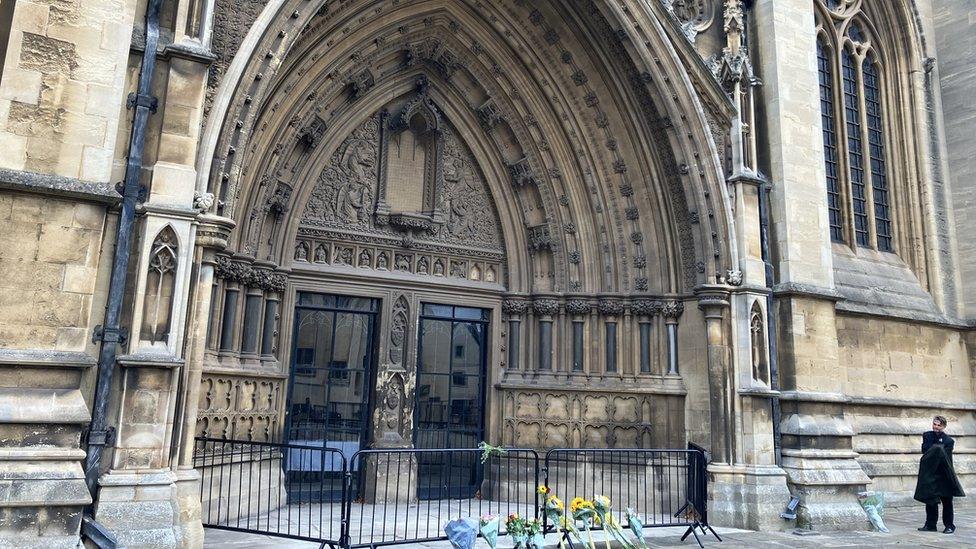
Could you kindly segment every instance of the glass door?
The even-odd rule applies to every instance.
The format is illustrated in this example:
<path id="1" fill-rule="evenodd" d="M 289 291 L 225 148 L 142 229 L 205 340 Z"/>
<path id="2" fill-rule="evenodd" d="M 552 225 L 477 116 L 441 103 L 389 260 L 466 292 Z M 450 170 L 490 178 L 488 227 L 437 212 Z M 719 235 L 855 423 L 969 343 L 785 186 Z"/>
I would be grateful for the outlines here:
<path id="1" fill-rule="evenodd" d="M 484 410 L 489 310 L 474 308 L 424 303 L 420 317 L 414 441 L 417 448 L 475 448 L 484 438 Z M 477 456 L 453 457 L 448 454 L 425 454 L 420 463 L 420 497 L 425 499 L 473 497 L 480 481 L 480 470 Z"/>
<path id="2" fill-rule="evenodd" d="M 375 344 L 374 337 L 378 303 L 375 299 L 300 292 L 297 301 L 287 410 L 286 442 L 307 446 L 328 447 L 340 450 L 348 459 L 367 443 L 370 395 Z M 327 458 L 311 459 L 323 454 L 295 451 L 286 463 L 291 484 L 290 497 L 302 497 L 292 492 L 307 483 L 310 495 L 317 491 L 316 483 L 326 481 L 332 473 L 341 477 L 341 462 L 317 463 Z"/>

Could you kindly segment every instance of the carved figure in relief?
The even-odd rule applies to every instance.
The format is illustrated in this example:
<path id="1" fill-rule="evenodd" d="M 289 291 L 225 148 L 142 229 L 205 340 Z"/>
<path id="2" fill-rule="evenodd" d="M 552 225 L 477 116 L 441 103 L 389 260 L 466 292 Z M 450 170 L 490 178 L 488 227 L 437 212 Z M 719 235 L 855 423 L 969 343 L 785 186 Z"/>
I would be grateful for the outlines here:
<path id="1" fill-rule="evenodd" d="M 386 252 L 380 252 L 377 257 L 377 263 L 376 268 L 380 270 L 388 270 L 388 256 Z"/>
<path id="2" fill-rule="evenodd" d="M 434 263 L 433 272 L 434 276 L 444 276 L 444 266 L 442 260 L 438 258 Z"/>
<path id="3" fill-rule="evenodd" d="M 359 254 L 359 258 L 358 267 L 370 267 L 371 261 L 371 254 L 369 249 L 363 248 Z"/>
<path id="4" fill-rule="evenodd" d="M 346 176 L 340 184 L 336 197 L 335 211 L 337 218 L 341 221 L 352 223 L 365 223 L 369 215 L 369 208 L 372 202 L 372 182 L 371 172 L 376 162 L 376 153 L 370 144 L 362 140 L 354 140 L 346 150 L 342 164 Z"/>
<path id="5" fill-rule="evenodd" d="M 427 257 L 422 256 L 418 259 L 417 268 L 417 274 L 428 274 L 429 270 L 429 262 Z"/>
<path id="6" fill-rule="evenodd" d="M 295 254 L 295 260 L 300 261 L 308 261 L 308 247 L 307 243 L 303 242 L 299 242 L 296 247 Z"/>
<path id="7" fill-rule="evenodd" d="M 327 263 L 327 254 L 326 249 L 324 244 L 319 244 L 315 250 L 314 258 L 314 262 L 319 263 Z"/>

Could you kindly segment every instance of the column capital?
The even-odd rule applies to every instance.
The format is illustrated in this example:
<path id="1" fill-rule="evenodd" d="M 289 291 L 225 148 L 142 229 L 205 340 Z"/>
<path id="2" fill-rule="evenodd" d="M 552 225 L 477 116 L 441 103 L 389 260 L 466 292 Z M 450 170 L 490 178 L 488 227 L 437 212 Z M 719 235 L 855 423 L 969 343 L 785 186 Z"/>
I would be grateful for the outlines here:
<path id="1" fill-rule="evenodd" d="M 724 285 L 703 285 L 695 288 L 695 294 L 698 298 L 698 306 L 705 314 L 705 318 L 711 318 L 717 316 L 721 316 L 724 309 L 730 306 L 729 295 L 730 297 L 731 287 Z"/>
<path id="2" fill-rule="evenodd" d="M 195 244 L 205 249 L 210 249 L 216 251 L 223 250 L 227 245 L 230 233 L 236 225 L 236 222 L 229 218 L 205 213 L 197 217 L 198 225 Z"/>

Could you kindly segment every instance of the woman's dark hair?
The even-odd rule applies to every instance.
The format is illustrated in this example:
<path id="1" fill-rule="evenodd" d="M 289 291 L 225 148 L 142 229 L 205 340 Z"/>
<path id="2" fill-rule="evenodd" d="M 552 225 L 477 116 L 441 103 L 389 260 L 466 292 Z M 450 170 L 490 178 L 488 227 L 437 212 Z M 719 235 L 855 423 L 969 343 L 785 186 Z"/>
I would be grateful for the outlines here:
<path id="1" fill-rule="evenodd" d="M 933 421 L 937 422 L 944 427 L 947 426 L 947 419 L 940 415 L 938 415 L 933 418 Z"/>

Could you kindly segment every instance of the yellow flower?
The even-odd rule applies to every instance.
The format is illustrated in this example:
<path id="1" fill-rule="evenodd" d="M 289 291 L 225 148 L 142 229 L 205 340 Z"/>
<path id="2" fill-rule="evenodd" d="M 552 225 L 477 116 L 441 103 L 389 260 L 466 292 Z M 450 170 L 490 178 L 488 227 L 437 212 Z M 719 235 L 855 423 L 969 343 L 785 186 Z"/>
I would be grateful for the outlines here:
<path id="1" fill-rule="evenodd" d="M 564 504 L 555 494 L 548 496 L 547 500 L 551 505 L 560 511 L 564 509 Z"/>
<path id="2" fill-rule="evenodd" d="M 550 493 L 550 489 L 547 486 L 543 485 L 539 485 L 537 489 L 537 492 L 542 495 L 546 495 Z"/>
<path id="3" fill-rule="evenodd" d="M 586 501 L 584 498 L 577 496 L 571 500 L 570 507 L 570 511 L 574 513 L 581 508 Z"/>

